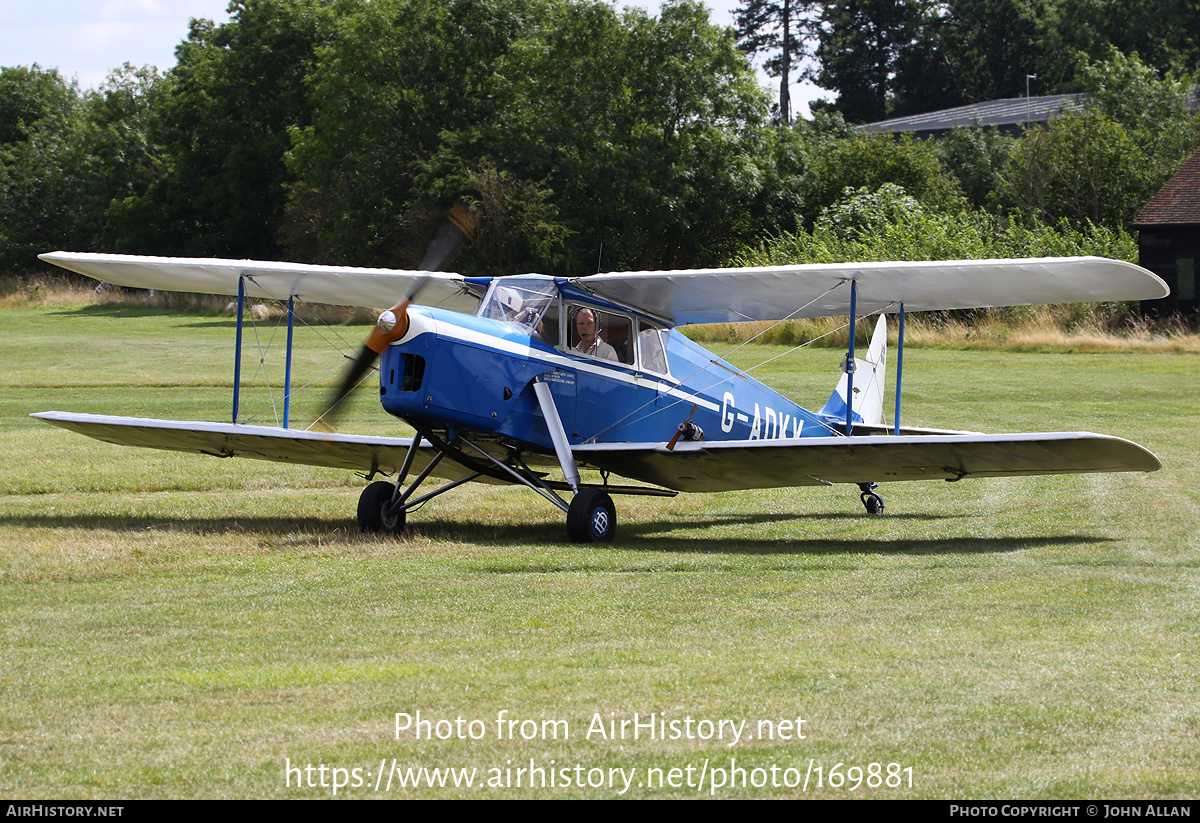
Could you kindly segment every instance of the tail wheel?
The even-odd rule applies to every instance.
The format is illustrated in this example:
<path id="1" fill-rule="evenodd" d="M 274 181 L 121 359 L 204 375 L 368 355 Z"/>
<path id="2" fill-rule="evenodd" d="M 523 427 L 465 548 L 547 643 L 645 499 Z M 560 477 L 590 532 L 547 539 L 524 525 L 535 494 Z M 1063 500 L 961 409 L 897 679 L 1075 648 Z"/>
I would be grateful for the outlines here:
<path id="1" fill-rule="evenodd" d="M 860 499 L 869 515 L 879 515 L 883 513 L 885 507 L 882 497 L 874 491 L 879 485 L 873 482 L 859 483 L 860 492 Z"/>
<path id="2" fill-rule="evenodd" d="M 398 535 L 403 532 L 406 522 L 405 511 L 390 516 L 387 511 L 395 492 L 395 486 L 385 481 L 378 481 L 367 486 L 360 495 L 357 510 L 357 517 L 360 530 L 367 534 L 387 534 Z"/>
<path id="3" fill-rule="evenodd" d="M 864 492 L 859 496 L 868 514 L 875 515 L 882 514 L 885 507 L 882 498 L 877 494 L 873 492 Z"/>
<path id="4" fill-rule="evenodd" d="M 570 504 L 567 516 L 567 530 L 570 543 L 608 543 L 612 541 L 616 530 L 615 507 L 610 496 L 601 489 L 589 488 L 581 491 L 575 495 Z"/>

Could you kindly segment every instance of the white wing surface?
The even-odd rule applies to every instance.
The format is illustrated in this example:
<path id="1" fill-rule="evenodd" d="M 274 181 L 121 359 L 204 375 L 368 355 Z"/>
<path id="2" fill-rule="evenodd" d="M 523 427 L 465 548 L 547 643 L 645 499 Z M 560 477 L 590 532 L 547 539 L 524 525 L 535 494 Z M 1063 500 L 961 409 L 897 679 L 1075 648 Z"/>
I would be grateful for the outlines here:
<path id="1" fill-rule="evenodd" d="M 324 266 L 244 260 L 195 259 L 67 252 L 40 254 L 40 259 L 94 279 L 126 287 L 208 294 L 237 295 L 239 279 L 244 278 L 247 297 L 285 300 L 293 296 L 305 302 L 386 309 L 400 301 L 415 283 L 421 282 L 420 300 L 423 304 L 472 313 L 478 304 L 478 296 L 468 290 L 461 275 L 436 272 L 419 272 L 372 268 Z"/>
<path id="2" fill-rule="evenodd" d="M 1159 299 L 1170 293 L 1165 283 L 1153 273 L 1131 263 L 1095 257 L 994 260 L 856 263 L 609 273 L 572 280 L 577 286 L 597 296 L 648 313 L 676 325 L 849 315 L 851 279 L 858 284 L 856 312 L 861 316 L 879 312 L 896 313 L 903 302 L 906 312 L 1022 305 Z"/>
<path id="3" fill-rule="evenodd" d="M 237 457 L 368 472 L 375 471 L 391 474 L 400 468 L 411 442 L 410 438 L 361 436 L 256 426 L 124 417 L 53 411 L 30 415 L 46 422 L 102 441 L 120 445 L 203 454 L 218 457 Z M 436 468 L 433 475 L 452 480 L 468 475 L 469 471 L 453 461 L 443 459 Z M 426 443 L 418 452 L 412 468 L 414 472 L 423 469 L 437 452 Z M 493 482 L 481 477 L 480 482 Z"/>
<path id="4" fill-rule="evenodd" d="M 1120 438 L 1084 432 L 1070 433 L 968 434 L 914 436 L 864 436 L 745 441 L 680 442 L 672 452 L 663 444 L 599 444 L 574 447 L 575 457 L 599 468 L 682 492 L 706 492 L 843 483 L 995 477 L 1127 471 L 1154 471 L 1162 467 L 1156 456 L 1139 445 Z"/>

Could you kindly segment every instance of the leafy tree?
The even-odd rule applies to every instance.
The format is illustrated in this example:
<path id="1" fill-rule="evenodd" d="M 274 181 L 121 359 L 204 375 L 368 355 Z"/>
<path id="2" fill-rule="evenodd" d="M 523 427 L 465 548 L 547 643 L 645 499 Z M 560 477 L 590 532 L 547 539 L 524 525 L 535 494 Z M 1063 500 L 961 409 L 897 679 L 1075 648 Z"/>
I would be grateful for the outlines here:
<path id="1" fill-rule="evenodd" d="M 1127 56 L 1111 46 L 1103 60 L 1082 63 L 1077 73 L 1092 103 L 1130 131 L 1134 139 L 1147 154 L 1154 167 L 1146 171 L 1152 179 L 1169 175 L 1196 145 L 1200 121 L 1193 114 L 1190 107 L 1190 93 L 1193 78 L 1179 78 L 1169 71 L 1161 73 L 1143 62 L 1136 54 Z"/>
<path id="2" fill-rule="evenodd" d="M 143 193 L 162 171 L 161 153 L 150 137 L 153 105 L 162 89 L 162 77 L 151 68 L 136 69 L 128 65 L 111 73 L 99 89 L 81 94 L 74 83 L 63 82 L 56 72 L 3 68 L 0 89 L 19 90 L 13 95 L 0 94 L 0 108 L 25 110 L 7 133 L 18 139 L 0 147 L 0 262 L 11 271 L 35 267 L 37 254 L 52 249 L 90 249 L 99 246 L 114 247 L 112 211 L 116 202 Z"/>
<path id="3" fill-rule="evenodd" d="M 807 170 L 805 185 L 805 211 L 809 223 L 824 209 L 836 203 L 846 189 L 875 191 L 885 184 L 893 184 L 900 187 L 924 207 L 938 211 L 957 211 L 965 205 L 961 189 L 956 179 L 939 161 L 934 144 L 904 135 L 895 138 L 887 134 L 866 134 L 854 132 L 844 137 L 825 140 L 813 152 L 813 158 Z"/>
<path id="4" fill-rule="evenodd" d="M 283 159 L 290 144 L 289 129 L 308 125 L 310 114 L 306 79 L 315 63 L 317 51 L 346 3 L 338 0 L 232 0 L 230 21 L 218 27 L 208 20 L 193 20 L 188 38 L 176 48 L 178 63 L 171 71 L 169 89 L 157 108 L 158 136 L 166 150 L 165 170 L 144 195 L 134 195 L 122 203 L 117 216 L 126 230 L 120 244 L 131 250 L 242 257 L 276 257 L 280 253 L 275 236 L 282 216 L 289 177 Z"/>
<path id="5" fill-rule="evenodd" d="M 1026 90 L 1026 74 L 1038 74 L 1043 88 L 1049 87 L 1049 63 L 1045 24 L 1049 0 L 948 0 L 939 33 L 938 48 L 945 58 L 948 69 L 946 73 L 965 103 L 1023 96 Z"/>
<path id="6" fill-rule="evenodd" d="M 71 208 L 73 193 L 78 189 L 77 155 L 72 144 L 72 133 L 81 106 L 76 84 L 65 81 L 56 70 L 43 70 L 35 65 L 29 68 L 16 67 L 0 69 L 0 265 L 9 270 L 29 269 L 35 262 L 37 253 L 75 241 L 79 233 Z"/>
<path id="7" fill-rule="evenodd" d="M 956 178 L 969 202 L 976 207 L 997 210 L 1000 206 L 997 194 L 1002 187 L 1003 175 L 1016 138 L 1001 133 L 994 127 L 973 126 L 953 129 L 947 136 L 936 141 L 935 146 L 938 157 L 942 163 Z"/>
<path id="8" fill-rule="evenodd" d="M 838 0 L 826 4 L 822 15 L 817 56 L 822 66 L 815 80 L 821 87 L 839 93 L 835 105 L 848 122 L 870 122 L 885 119 L 888 115 L 888 101 L 895 88 L 896 73 L 902 59 L 918 42 L 923 15 L 919 0 Z"/>
<path id="9" fill-rule="evenodd" d="M 702 4 L 683 0 L 665 4 L 656 19 L 633 7 L 618 13 L 607 3 L 578 0 L 377 0 L 342 18 L 313 78 L 314 123 L 295 132 L 290 164 L 299 181 L 291 188 L 289 242 L 325 259 L 355 259 L 400 266 L 416 265 L 422 250 L 415 241 L 457 199 L 475 206 L 486 241 L 462 265 L 477 271 L 500 272 L 500 266 L 583 274 L 601 267 L 684 265 L 701 260 L 716 262 L 755 230 L 762 176 L 765 100 L 729 31 L 712 25 Z M 486 224 L 504 214 L 504 233 Z"/>
<path id="10" fill-rule="evenodd" d="M 1160 79 L 1155 71 L 1135 58 L 1112 51 L 1107 61 L 1085 64 L 1079 71 L 1092 95 L 1085 111 L 1053 120 L 1046 127 L 1032 130 L 1015 145 L 1004 178 L 1004 190 L 1013 206 L 1046 220 L 1088 221 L 1116 228 L 1127 226 L 1141 206 L 1158 190 L 1183 159 L 1200 144 L 1200 121 L 1188 110 L 1188 85 L 1171 77 Z"/>
<path id="11" fill-rule="evenodd" d="M 1008 194 L 1019 209 L 1049 221 L 1065 219 L 1075 222 L 1087 221 L 1116 228 L 1125 225 L 1148 196 L 1144 170 L 1147 158 L 1126 129 L 1103 112 L 1093 108 L 1081 113 L 1072 113 L 1052 121 L 1043 129 L 1032 129 L 1015 147 L 1005 178 Z"/>
<path id="12" fill-rule="evenodd" d="M 130 230 L 121 221 L 125 201 L 142 196 L 166 173 L 166 151 L 159 138 L 156 111 L 169 87 L 169 82 L 152 67 L 136 68 L 128 64 L 111 72 L 99 89 L 86 94 L 76 135 L 81 185 L 76 195 L 75 209 L 80 219 L 86 223 L 86 247 L 125 251 L 124 239 Z"/>
<path id="13" fill-rule="evenodd" d="M 510 78 L 498 70 L 497 60 L 524 31 L 537 28 L 547 4 L 534 0 L 501 3 L 487 0 L 382 0 L 354 5 L 339 19 L 310 81 L 314 108 L 312 124 L 293 128 L 288 164 L 297 179 L 290 187 L 286 235 L 290 246 L 304 250 L 313 259 L 415 267 L 424 251 L 412 238 L 423 234 L 468 187 L 469 176 L 497 163 L 480 163 L 481 148 L 503 133 L 495 127 L 501 111 L 513 102 Z"/>
<path id="14" fill-rule="evenodd" d="M 0 67 L 0 145 L 9 146 L 29 139 L 35 132 L 62 131 L 77 109 L 79 102 L 79 93 L 75 84 L 64 80 L 56 69 L 44 70 L 35 64 L 30 67 Z"/>
<path id="15" fill-rule="evenodd" d="M 1045 19 L 1045 39 L 1057 57 L 1056 72 L 1061 81 L 1071 81 L 1078 66 L 1076 55 L 1081 52 L 1091 61 L 1104 61 L 1112 48 L 1126 55 L 1138 54 L 1144 62 L 1162 74 L 1172 69 L 1193 73 L 1200 69 L 1200 3 L 1195 0 L 1159 0 L 1150 4 L 1139 0 L 1055 0 Z"/>

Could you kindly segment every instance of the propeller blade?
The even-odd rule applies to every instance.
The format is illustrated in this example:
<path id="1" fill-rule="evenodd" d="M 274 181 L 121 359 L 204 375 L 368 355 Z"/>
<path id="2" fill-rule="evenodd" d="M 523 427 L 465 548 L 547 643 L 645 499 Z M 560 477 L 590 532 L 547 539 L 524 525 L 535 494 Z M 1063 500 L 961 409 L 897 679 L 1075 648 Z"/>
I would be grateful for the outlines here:
<path id="1" fill-rule="evenodd" d="M 356 356 L 351 360 L 339 386 L 332 396 L 331 401 L 328 405 L 329 412 L 323 416 L 327 417 L 346 397 L 359 383 L 368 370 L 373 367 L 380 354 L 364 344 Z"/>
<path id="2" fill-rule="evenodd" d="M 676 432 L 667 445 L 667 451 L 673 451 L 681 437 L 686 436 L 689 440 L 694 438 L 697 428 L 691 423 L 691 419 L 699 405 L 694 405 L 691 411 L 685 421 L 679 424 Z"/>
<path id="3" fill-rule="evenodd" d="M 461 203 L 455 203 L 450 212 L 442 222 L 437 231 L 433 240 L 420 265 L 421 271 L 441 271 L 446 264 L 471 236 L 475 226 L 474 218 Z"/>
<path id="4" fill-rule="evenodd" d="M 326 410 L 318 419 L 331 426 L 335 412 L 343 401 L 357 386 L 390 344 L 402 338 L 408 332 L 409 326 L 408 307 L 411 301 L 406 298 L 399 303 L 381 314 L 374 328 L 358 353 L 351 361 L 339 386 L 326 406 Z"/>
<path id="5" fill-rule="evenodd" d="M 426 276 L 416 278 L 401 301 L 391 309 L 381 314 L 375 327 L 356 356 L 351 360 L 339 386 L 326 405 L 326 411 L 316 420 L 327 428 L 332 426 L 334 416 L 341 403 L 357 386 L 390 344 L 400 339 L 407 333 L 409 325 L 407 309 L 430 278 Z M 455 203 L 450 212 L 443 220 L 420 266 L 421 271 L 439 271 L 470 238 L 475 226 L 475 219 L 461 203 Z"/>

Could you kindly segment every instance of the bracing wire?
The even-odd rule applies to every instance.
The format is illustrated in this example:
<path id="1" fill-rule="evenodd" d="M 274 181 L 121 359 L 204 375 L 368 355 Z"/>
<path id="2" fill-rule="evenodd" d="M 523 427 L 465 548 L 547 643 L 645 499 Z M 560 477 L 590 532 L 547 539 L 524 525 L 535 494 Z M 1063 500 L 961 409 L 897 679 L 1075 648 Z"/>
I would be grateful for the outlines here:
<path id="1" fill-rule="evenodd" d="M 249 383 L 251 389 L 255 386 L 261 373 L 268 396 L 266 405 L 254 413 L 244 417 L 243 422 L 252 422 L 269 412 L 274 414 L 276 425 L 280 424 L 279 405 L 283 398 L 277 398 L 266 367 L 267 356 L 275 345 L 279 330 L 287 315 L 287 300 L 273 298 L 274 303 L 283 307 L 283 311 L 276 319 L 270 335 L 265 342 L 260 338 L 257 318 L 250 312 L 250 319 L 258 351 L 259 363 Z M 295 297 L 296 305 L 293 311 L 294 320 L 304 328 L 314 333 L 318 339 L 340 354 L 343 361 L 348 357 L 347 350 L 352 349 L 354 344 L 347 342 L 334 326 L 321 319 L 319 314 L 314 313 L 318 323 L 311 322 L 295 310 L 306 303 Z M 290 394 L 292 398 L 342 367 L 342 363 L 338 362 L 300 385 L 293 386 Z M 376 368 L 367 371 L 355 387 L 359 387 Z M 309 429 L 329 412 L 328 408 L 310 424 Z"/>
<path id="2" fill-rule="evenodd" d="M 610 425 L 588 438 L 588 442 L 592 442 L 604 435 L 649 418 L 653 415 L 666 411 L 681 403 L 693 401 L 679 398 L 669 404 L 638 417 L 633 417 L 658 400 L 655 398 L 644 403 Z M 792 319 L 809 307 L 837 289 L 851 281 L 843 279 L 805 304 L 797 308 L 784 317 L 772 323 L 750 338 L 742 342 L 718 358 L 723 360 L 740 350 L 782 323 Z M 679 381 L 681 386 L 703 373 L 717 362 L 710 361 Z M 720 384 L 726 378 L 722 377 L 702 388 L 689 393 L 693 395 L 701 394 Z M 835 333 L 849 324 L 843 326 L 804 344 L 784 353 L 790 353 L 830 334 Z M 741 370 L 746 373 L 752 369 Z M 757 368 L 761 363 L 751 368 Z"/>

